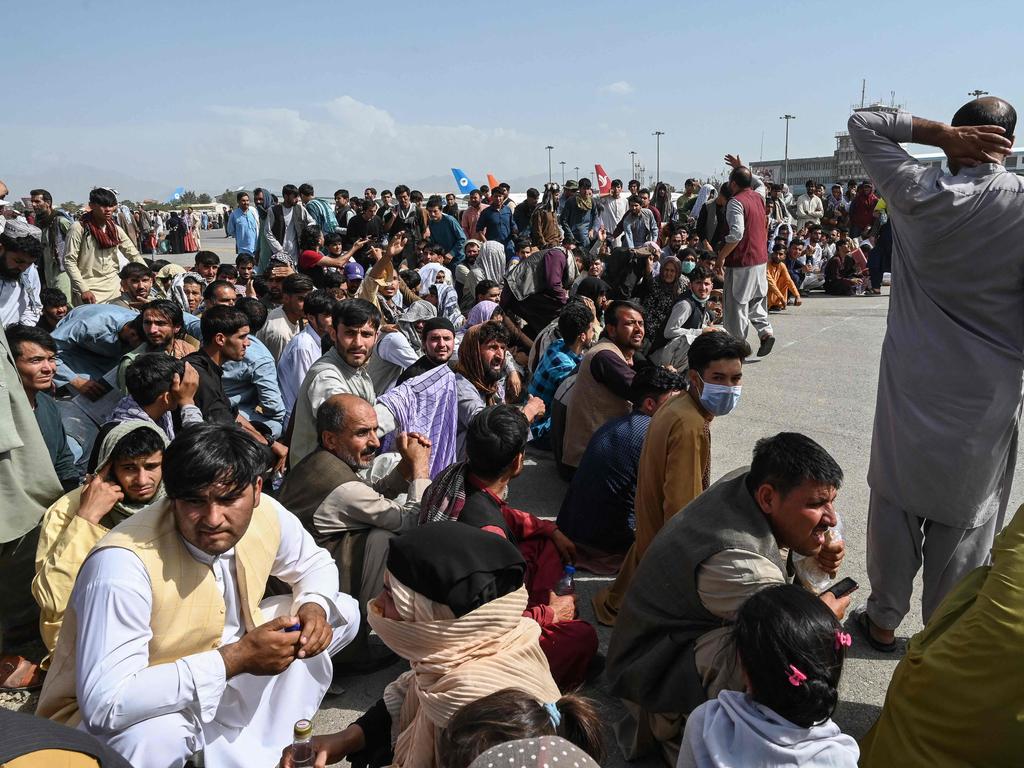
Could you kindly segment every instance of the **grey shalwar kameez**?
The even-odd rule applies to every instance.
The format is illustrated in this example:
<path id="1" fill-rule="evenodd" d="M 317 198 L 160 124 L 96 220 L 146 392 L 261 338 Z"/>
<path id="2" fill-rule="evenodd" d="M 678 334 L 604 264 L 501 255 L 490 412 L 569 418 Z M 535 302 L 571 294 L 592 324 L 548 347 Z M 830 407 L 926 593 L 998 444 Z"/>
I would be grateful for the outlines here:
<path id="1" fill-rule="evenodd" d="M 876 626 L 894 630 L 909 610 L 914 575 L 924 562 L 923 616 L 926 622 L 945 594 L 965 573 L 987 562 L 994 534 L 1002 528 L 1015 464 L 1024 375 L 1024 179 L 993 163 L 962 170 L 956 175 L 918 163 L 897 143 L 912 141 L 912 117 L 908 114 L 857 112 L 848 120 L 851 138 L 867 171 L 887 203 L 893 230 L 893 276 L 886 337 L 883 344 L 868 481 L 870 486 L 867 563 L 872 590 L 866 611 Z"/>

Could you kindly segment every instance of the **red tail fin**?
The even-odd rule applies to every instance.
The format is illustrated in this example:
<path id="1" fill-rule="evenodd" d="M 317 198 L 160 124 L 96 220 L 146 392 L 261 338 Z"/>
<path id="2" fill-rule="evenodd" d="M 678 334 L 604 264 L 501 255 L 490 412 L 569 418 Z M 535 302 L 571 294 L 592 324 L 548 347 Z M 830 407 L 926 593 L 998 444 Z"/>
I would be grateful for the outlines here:
<path id="1" fill-rule="evenodd" d="M 596 164 L 595 168 L 598 185 L 599 194 L 604 195 L 610 194 L 611 188 L 611 180 L 600 164 Z"/>
<path id="2" fill-rule="evenodd" d="M 499 182 L 492 174 L 488 173 L 487 176 L 489 186 L 492 190 L 499 186 Z"/>

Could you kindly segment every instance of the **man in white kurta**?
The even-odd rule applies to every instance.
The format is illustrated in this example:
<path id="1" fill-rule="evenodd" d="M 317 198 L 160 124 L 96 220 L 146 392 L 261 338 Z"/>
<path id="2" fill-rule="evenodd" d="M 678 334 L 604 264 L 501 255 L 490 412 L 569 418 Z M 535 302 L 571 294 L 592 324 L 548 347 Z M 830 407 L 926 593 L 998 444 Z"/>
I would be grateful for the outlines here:
<path id="1" fill-rule="evenodd" d="M 965 573 L 987 562 L 994 535 L 1002 528 L 1016 459 L 1024 362 L 1024 178 L 1006 171 L 1001 162 L 1012 143 L 1014 109 L 1000 99 L 979 99 L 964 106 L 953 119 L 956 128 L 900 113 L 855 112 L 849 121 L 849 132 L 864 166 L 887 203 L 893 228 L 893 275 L 886 336 L 883 344 L 868 481 L 871 487 L 866 561 L 872 589 L 866 606 L 872 635 L 880 644 L 888 643 L 909 608 L 914 576 L 923 563 L 923 617 L 926 622 L 947 592 Z M 910 141 L 939 147 L 947 153 L 954 174 L 918 163 L 899 144 Z M 976 127 L 998 121 L 1006 135 Z"/>
<path id="2" fill-rule="evenodd" d="M 192 494 L 226 495 L 209 504 L 238 504 L 219 479 L 200 488 L 205 471 L 195 456 L 184 460 L 200 480 L 168 483 L 168 499 L 128 519 L 127 526 L 152 513 L 171 515 L 188 555 L 211 569 L 223 603 L 223 627 L 217 647 L 184 656 L 176 661 L 149 665 L 154 633 L 156 592 L 142 559 L 126 545 L 100 542 L 82 567 L 73 592 L 54 662 L 40 701 L 39 714 L 62 719 L 68 697 L 63 680 L 72 672 L 81 728 L 105 741 L 138 768 L 179 766 L 201 754 L 207 766 L 273 765 L 290 740 L 295 720 L 313 717 L 332 678 L 331 656 L 352 640 L 359 628 L 357 601 L 338 592 L 338 571 L 329 553 L 316 545 L 295 516 L 260 491 L 259 479 L 239 491 L 250 516 L 234 546 L 214 555 L 207 550 L 223 549 L 189 542 L 230 542 L 219 529 L 232 530 L 232 517 L 216 509 L 196 512 L 204 504 L 180 498 L 180 485 Z M 269 573 L 292 587 L 292 593 L 259 602 L 260 626 L 247 622 L 246 587 L 236 553 L 247 535 L 262 535 L 279 528 L 278 544 Z M 191 452 L 222 463 L 233 458 L 219 449 L 226 433 L 232 441 L 252 439 L 235 428 L 207 424 L 189 428 L 178 437 Z M 271 644 L 280 649 L 283 642 L 291 646 L 281 672 L 270 671 Z M 265 583 L 248 586 L 250 593 L 263 594 Z M 176 459 L 165 454 L 165 467 L 170 473 Z M 300 631 L 288 631 L 293 621 L 303 625 Z M 236 456 L 234 472 L 242 473 Z M 319 636 L 321 649 L 311 643 Z M 189 588 L 179 585 L 187 599 Z M 165 570 L 175 572 L 173 561 Z"/>

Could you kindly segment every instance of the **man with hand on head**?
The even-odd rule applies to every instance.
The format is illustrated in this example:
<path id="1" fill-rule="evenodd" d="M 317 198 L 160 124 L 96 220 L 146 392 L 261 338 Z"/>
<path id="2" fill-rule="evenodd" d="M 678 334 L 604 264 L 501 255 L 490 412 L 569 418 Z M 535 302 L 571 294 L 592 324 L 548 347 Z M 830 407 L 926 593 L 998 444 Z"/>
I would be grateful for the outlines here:
<path id="1" fill-rule="evenodd" d="M 71 597 L 37 714 L 80 727 L 103 740 L 138 768 L 182 766 L 200 754 L 207 765 L 271 765 L 291 739 L 295 713 L 315 713 L 331 680 L 331 656 L 351 640 L 359 627 L 356 600 L 339 592 L 337 570 L 328 553 L 316 546 L 294 515 L 260 491 L 269 456 L 264 448 L 236 427 L 205 424 L 184 431 L 165 452 L 162 467 L 167 498 L 131 516 L 101 540 L 85 560 Z M 290 594 L 263 599 L 271 575 L 290 587 Z"/>

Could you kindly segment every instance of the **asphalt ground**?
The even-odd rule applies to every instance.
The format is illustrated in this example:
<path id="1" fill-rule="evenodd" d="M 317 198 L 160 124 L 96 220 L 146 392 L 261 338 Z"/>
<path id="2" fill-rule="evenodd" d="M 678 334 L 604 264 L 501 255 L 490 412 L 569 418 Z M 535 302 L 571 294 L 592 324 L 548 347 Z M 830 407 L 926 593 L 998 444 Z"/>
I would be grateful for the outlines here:
<path id="1" fill-rule="evenodd" d="M 865 549 L 869 489 L 866 482 L 881 344 L 885 330 L 888 296 L 830 297 L 816 291 L 804 297 L 803 305 L 770 315 L 778 342 L 769 357 L 749 360 L 745 367 L 742 397 L 736 412 L 712 423 L 712 480 L 748 463 L 756 439 L 783 431 L 799 431 L 815 439 L 837 459 L 846 477 L 836 507 L 843 521 L 847 552 L 842 576 L 852 576 L 861 586 L 851 605 L 860 605 L 868 594 Z M 900 653 L 888 655 L 875 652 L 853 631 L 854 642 L 848 654 L 841 686 L 841 701 L 834 719 L 844 731 L 859 739 L 876 719 Z M 378 699 L 386 685 L 408 667 L 397 664 L 370 675 L 339 681 L 342 691 L 327 694 L 315 719 L 316 733 L 332 732 L 347 726 Z M 548 455 L 531 451 L 523 474 L 511 484 L 509 502 L 544 518 L 555 518 L 568 485 L 558 476 Z M 622 714 L 620 702 L 609 694 L 602 678 L 582 691 L 597 701 L 605 721 L 609 754 L 604 767 L 660 765 L 656 759 L 626 763 L 615 744 L 611 726 Z M 612 579 L 579 573 L 576 583 L 581 618 L 595 622 L 589 598 Z M 234 258 L 233 242 L 217 230 L 204 233 L 202 247 L 218 252 L 224 261 Z M 921 628 L 919 579 L 911 611 L 898 632 L 900 644 Z M 0 705 L 31 711 L 36 697 L 16 696 L 0 697 Z M 596 624 L 602 653 L 606 651 L 612 630 Z M 1019 482 L 1011 492 L 1011 511 L 1024 502 Z M 172 257 L 178 264 L 192 264 L 191 255 Z M 936 456 L 936 471 L 948 471 L 948 465 Z M 1017 476 L 1022 476 L 1023 457 L 1018 463 Z"/>

